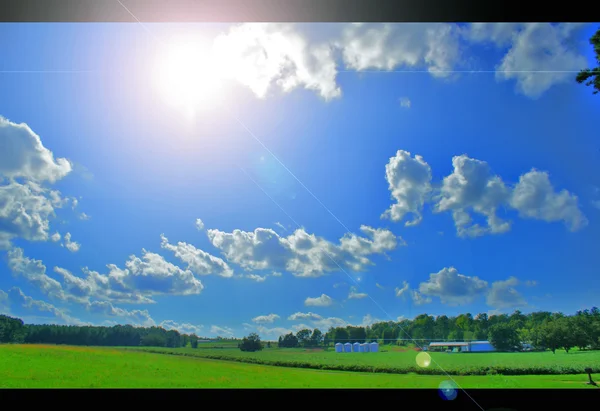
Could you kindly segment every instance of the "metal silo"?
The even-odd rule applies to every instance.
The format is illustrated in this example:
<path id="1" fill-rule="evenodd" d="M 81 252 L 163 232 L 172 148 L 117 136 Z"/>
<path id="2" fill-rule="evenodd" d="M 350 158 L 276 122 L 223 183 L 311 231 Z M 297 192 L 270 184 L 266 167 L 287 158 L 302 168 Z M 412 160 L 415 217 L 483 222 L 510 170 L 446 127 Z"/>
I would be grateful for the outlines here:
<path id="1" fill-rule="evenodd" d="M 335 351 L 336 353 L 340 353 L 343 352 L 343 345 L 340 343 L 336 343 L 335 346 Z"/>
<path id="2" fill-rule="evenodd" d="M 370 345 L 370 351 L 373 352 L 378 352 L 378 343 L 376 342 L 372 342 Z"/>
<path id="3" fill-rule="evenodd" d="M 360 350 L 360 344 L 357 342 L 353 344 L 353 352 L 359 352 Z"/>
<path id="4" fill-rule="evenodd" d="M 344 346 L 344 351 L 347 352 L 352 352 L 352 345 L 349 343 L 345 343 Z"/>

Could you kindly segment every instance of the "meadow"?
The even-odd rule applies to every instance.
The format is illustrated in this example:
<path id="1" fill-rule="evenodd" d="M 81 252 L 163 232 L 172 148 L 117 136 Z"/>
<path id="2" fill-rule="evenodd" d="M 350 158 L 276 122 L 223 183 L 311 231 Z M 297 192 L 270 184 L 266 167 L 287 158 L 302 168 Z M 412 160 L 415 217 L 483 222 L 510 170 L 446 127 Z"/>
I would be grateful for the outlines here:
<path id="1" fill-rule="evenodd" d="M 190 356 L 167 355 L 116 348 L 48 345 L 8 345 L 0 345 L 0 388 L 202 388 L 406 388 L 438 388 L 440 383 L 450 378 L 443 375 L 404 375 L 299 369 L 214 360 Z M 585 384 L 587 377 L 582 375 L 507 376 L 496 375 L 479 376 L 456 376 L 451 379 L 462 388 L 594 388 Z"/>
<path id="2" fill-rule="evenodd" d="M 600 351 L 571 351 L 567 353 L 561 350 L 555 353 L 549 352 L 487 353 L 452 353 L 430 352 L 432 361 L 428 367 L 418 367 L 416 360 L 418 352 L 410 349 L 401 351 L 398 347 L 382 347 L 382 352 L 372 353 L 337 353 L 332 350 L 291 349 L 267 348 L 257 352 L 243 352 L 238 349 L 195 349 L 189 348 L 129 347 L 128 350 L 144 351 L 160 354 L 167 354 L 277 366 L 327 370 L 387 373 L 434 375 L 444 374 L 453 375 L 488 375 L 492 374 L 511 375 L 554 375 L 583 374 L 585 368 L 591 367 L 594 373 L 600 373 Z"/>

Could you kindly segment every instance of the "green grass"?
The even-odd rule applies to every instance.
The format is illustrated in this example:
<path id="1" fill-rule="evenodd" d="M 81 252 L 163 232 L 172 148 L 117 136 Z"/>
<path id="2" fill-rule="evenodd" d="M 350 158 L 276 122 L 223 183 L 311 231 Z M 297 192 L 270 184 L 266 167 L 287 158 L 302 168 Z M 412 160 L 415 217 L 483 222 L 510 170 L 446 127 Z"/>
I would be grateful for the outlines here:
<path id="1" fill-rule="evenodd" d="M 437 388 L 441 382 L 449 378 L 444 376 L 403 375 L 323 371 L 248 364 L 169 355 L 161 355 L 145 352 L 99 347 L 44 346 L 39 345 L 0 345 L 0 388 L 16 387 L 21 388 L 184 388 L 398 388 Z M 594 388 L 584 383 L 588 380 L 586 375 L 530 376 L 508 377 L 496 376 L 461 376 L 452 378 L 462 388 Z"/>
<path id="2" fill-rule="evenodd" d="M 498 353 L 429 353 L 432 359 L 430 366 L 425 368 L 419 367 L 416 362 L 417 351 L 365 353 L 336 353 L 332 350 L 324 351 L 297 349 L 283 349 L 273 348 L 251 353 L 243 352 L 238 349 L 203 349 L 179 348 L 175 349 L 154 347 L 150 348 L 136 348 L 128 349 L 157 353 L 170 354 L 268 365 L 328 370 L 391 373 L 414 373 L 428 375 L 444 374 L 457 375 L 487 375 L 491 374 L 514 375 L 554 375 L 583 374 L 586 367 L 591 367 L 594 373 L 600 373 L 600 351 L 573 351 L 567 354 L 563 351 L 557 351 L 555 355 L 550 352 Z"/>

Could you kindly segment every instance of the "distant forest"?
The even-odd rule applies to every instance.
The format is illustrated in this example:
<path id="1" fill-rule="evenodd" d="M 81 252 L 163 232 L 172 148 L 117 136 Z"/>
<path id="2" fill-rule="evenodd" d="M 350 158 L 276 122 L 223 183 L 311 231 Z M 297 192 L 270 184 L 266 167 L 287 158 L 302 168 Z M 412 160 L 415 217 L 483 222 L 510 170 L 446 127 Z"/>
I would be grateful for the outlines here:
<path id="1" fill-rule="evenodd" d="M 544 350 L 570 349 L 576 347 L 580 349 L 600 349 L 600 311 L 596 306 L 588 310 L 581 310 L 570 316 L 561 313 L 535 312 L 524 314 L 518 310 L 509 315 L 505 314 L 488 316 L 484 313 L 473 316 L 469 313 L 453 317 L 442 315 L 435 317 L 424 313 L 411 320 L 381 322 L 366 326 L 332 327 L 325 333 L 318 329 L 305 329 L 279 337 L 279 347 L 327 347 L 339 342 L 375 342 L 404 345 L 415 342 L 421 347 L 431 341 L 459 341 L 488 340 L 499 350 L 513 351 L 522 349 L 522 343 L 529 344 L 535 349 Z M 100 326 L 44 325 L 25 324 L 21 319 L 0 315 L 0 343 L 31 343 L 100 346 L 128 346 L 185 347 L 197 348 L 201 338 L 193 334 L 183 334 L 175 330 L 169 330 L 159 327 L 135 327 L 131 325 Z"/>

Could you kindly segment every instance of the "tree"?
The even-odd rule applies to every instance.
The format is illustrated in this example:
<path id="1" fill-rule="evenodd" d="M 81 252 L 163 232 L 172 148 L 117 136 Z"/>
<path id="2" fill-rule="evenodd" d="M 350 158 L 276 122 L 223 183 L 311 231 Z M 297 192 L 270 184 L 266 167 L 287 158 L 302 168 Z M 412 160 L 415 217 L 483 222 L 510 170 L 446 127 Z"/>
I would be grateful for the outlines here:
<path id="1" fill-rule="evenodd" d="M 509 324 L 503 323 L 492 325 L 489 330 L 489 340 L 496 350 L 501 351 L 519 351 L 522 347 L 517 330 Z"/>
<path id="2" fill-rule="evenodd" d="M 267 343 L 267 348 L 271 348 L 271 343 L 269 340 Z"/>
<path id="3" fill-rule="evenodd" d="M 339 327 L 335 329 L 334 338 L 334 343 L 340 343 L 345 344 L 343 343 L 349 342 L 350 338 L 349 331 L 344 328 Z"/>
<path id="4" fill-rule="evenodd" d="M 282 338 L 279 344 L 280 349 L 281 348 L 294 348 L 298 346 L 298 340 L 296 336 L 292 333 L 289 333 Z"/>
<path id="5" fill-rule="evenodd" d="M 193 335 L 190 335 L 190 342 L 191 348 L 196 349 L 198 346 L 198 342 L 199 338 L 195 334 L 191 334 Z"/>
<path id="6" fill-rule="evenodd" d="M 591 69 L 585 69 L 579 72 L 576 77 L 576 81 L 580 84 L 585 82 L 585 86 L 593 86 L 594 89 L 593 94 L 597 94 L 600 90 L 600 27 L 590 39 L 589 42 L 593 46 L 595 54 L 598 67 Z"/>
<path id="7" fill-rule="evenodd" d="M 309 344 L 309 340 L 311 335 L 311 330 L 307 329 L 304 329 L 297 332 L 296 337 L 300 346 L 305 347 L 311 344 Z"/>
<path id="8" fill-rule="evenodd" d="M 251 333 L 246 338 L 245 336 L 239 344 L 240 351 L 252 352 L 259 351 L 263 349 L 263 347 L 259 335 L 255 333 Z"/>
<path id="9" fill-rule="evenodd" d="M 324 337 L 322 332 L 318 329 L 314 329 L 310 338 L 310 345 L 313 346 L 318 346 L 322 344 Z"/>

